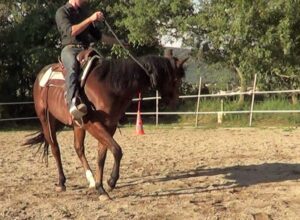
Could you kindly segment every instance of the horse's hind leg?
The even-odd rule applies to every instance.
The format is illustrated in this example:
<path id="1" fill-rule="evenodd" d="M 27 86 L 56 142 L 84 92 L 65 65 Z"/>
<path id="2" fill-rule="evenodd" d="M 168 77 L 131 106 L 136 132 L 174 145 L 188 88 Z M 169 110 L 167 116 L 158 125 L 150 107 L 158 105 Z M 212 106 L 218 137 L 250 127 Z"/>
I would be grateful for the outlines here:
<path id="1" fill-rule="evenodd" d="M 55 159 L 58 171 L 58 183 L 56 187 L 56 191 L 58 192 L 65 191 L 66 189 L 65 185 L 66 179 L 63 171 L 63 167 L 62 165 L 60 151 L 56 136 L 56 132 L 55 127 L 56 119 L 49 114 L 49 118 L 48 116 L 47 118 L 45 114 L 39 114 L 45 139 L 50 145 L 51 147 L 51 151 Z"/>
<path id="2" fill-rule="evenodd" d="M 85 171 L 86 177 L 89 183 L 89 188 L 94 188 L 96 184 L 95 185 L 95 180 L 92 173 L 89 165 L 85 155 L 84 149 L 84 141 L 86 133 L 87 132 L 83 129 L 75 126 L 74 129 L 74 146 L 77 154 L 83 166 Z"/>

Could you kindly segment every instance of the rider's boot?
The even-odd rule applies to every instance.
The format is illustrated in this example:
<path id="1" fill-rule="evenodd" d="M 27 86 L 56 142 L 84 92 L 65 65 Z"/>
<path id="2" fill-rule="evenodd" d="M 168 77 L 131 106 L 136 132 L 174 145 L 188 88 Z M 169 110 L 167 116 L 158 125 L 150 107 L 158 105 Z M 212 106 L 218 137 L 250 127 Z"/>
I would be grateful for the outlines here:
<path id="1" fill-rule="evenodd" d="M 87 108 L 86 104 L 83 103 L 78 101 L 79 100 L 75 97 L 74 97 L 71 102 L 70 105 L 69 110 L 70 114 L 75 118 L 73 119 L 80 119 L 87 114 Z"/>

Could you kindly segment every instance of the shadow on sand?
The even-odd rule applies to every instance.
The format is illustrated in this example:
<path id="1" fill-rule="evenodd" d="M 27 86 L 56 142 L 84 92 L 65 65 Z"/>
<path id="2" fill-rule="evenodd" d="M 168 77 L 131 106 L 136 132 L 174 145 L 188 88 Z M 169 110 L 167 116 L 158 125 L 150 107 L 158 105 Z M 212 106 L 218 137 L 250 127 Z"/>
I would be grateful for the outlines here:
<path id="1" fill-rule="evenodd" d="M 157 175 L 140 177 L 132 181 L 124 181 L 123 184 L 120 184 L 119 188 L 128 187 L 141 184 L 150 183 L 166 183 L 172 181 L 180 180 L 186 182 L 191 178 L 204 177 L 222 175 L 224 180 L 220 185 L 219 183 L 205 184 L 204 180 L 201 181 L 201 186 L 191 186 L 192 184 L 199 185 L 195 179 L 184 187 L 176 188 L 170 189 L 169 185 L 164 190 L 148 194 L 135 194 L 132 196 L 147 197 L 155 197 L 177 195 L 191 194 L 228 189 L 234 189 L 251 186 L 258 184 L 281 182 L 291 180 L 296 180 L 300 179 L 300 164 L 278 163 L 263 163 L 265 164 L 247 165 L 241 165 L 222 168 L 211 168 L 199 167 L 193 170 L 174 172 L 168 174 L 162 177 Z"/>

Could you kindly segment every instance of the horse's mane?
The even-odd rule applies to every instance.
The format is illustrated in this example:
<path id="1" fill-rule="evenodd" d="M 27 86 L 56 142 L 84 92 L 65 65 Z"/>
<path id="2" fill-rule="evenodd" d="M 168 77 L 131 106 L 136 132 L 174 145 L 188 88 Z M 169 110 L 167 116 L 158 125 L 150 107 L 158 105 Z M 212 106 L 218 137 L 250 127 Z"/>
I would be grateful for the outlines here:
<path id="1" fill-rule="evenodd" d="M 121 92 L 127 89 L 133 88 L 137 86 L 137 82 L 141 86 L 151 86 L 155 88 L 162 86 L 163 83 L 167 83 L 171 76 L 172 67 L 170 62 L 168 58 L 152 55 L 149 55 L 138 58 L 138 61 L 148 70 L 147 72 L 136 63 L 136 62 L 129 58 L 127 59 L 110 59 L 112 60 L 105 59 L 99 64 L 95 67 L 94 71 L 98 74 L 98 80 L 102 81 L 106 80 L 115 92 Z"/>

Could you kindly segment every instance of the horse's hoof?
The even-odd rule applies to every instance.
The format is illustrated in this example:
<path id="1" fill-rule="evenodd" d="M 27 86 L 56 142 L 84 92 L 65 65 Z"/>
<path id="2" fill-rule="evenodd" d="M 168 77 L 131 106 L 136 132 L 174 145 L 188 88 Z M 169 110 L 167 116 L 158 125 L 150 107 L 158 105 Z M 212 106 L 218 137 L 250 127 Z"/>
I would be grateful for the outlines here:
<path id="1" fill-rule="evenodd" d="M 91 195 L 97 193 L 97 191 L 95 187 L 89 187 L 87 190 L 86 194 L 89 195 Z"/>
<path id="2" fill-rule="evenodd" d="M 111 191 L 115 189 L 115 185 L 116 185 L 115 181 L 114 181 L 111 179 L 110 178 L 107 182 L 107 183 L 109 187 L 108 191 Z"/>
<path id="3" fill-rule="evenodd" d="M 56 185 L 55 190 L 57 192 L 62 192 L 66 191 L 66 186 L 62 186 Z"/>
<path id="4" fill-rule="evenodd" d="M 98 197 L 100 202 L 111 201 L 112 201 L 111 197 L 107 194 L 103 194 Z"/>

